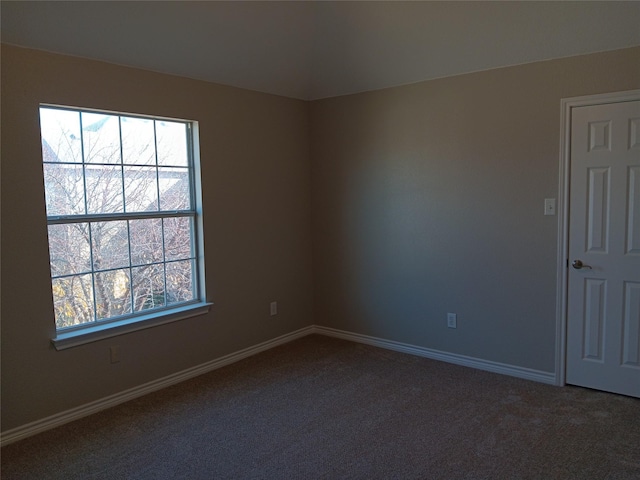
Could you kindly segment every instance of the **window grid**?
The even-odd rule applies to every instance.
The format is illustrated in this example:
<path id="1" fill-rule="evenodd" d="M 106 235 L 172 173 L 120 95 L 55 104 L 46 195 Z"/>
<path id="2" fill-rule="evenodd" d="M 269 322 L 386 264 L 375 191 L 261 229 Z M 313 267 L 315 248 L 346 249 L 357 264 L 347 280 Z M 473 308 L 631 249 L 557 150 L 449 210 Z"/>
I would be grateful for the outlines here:
<path id="1" fill-rule="evenodd" d="M 131 249 L 131 232 L 130 223 L 128 220 L 126 223 L 127 236 L 128 240 L 127 244 L 128 250 L 127 254 L 129 267 L 129 273 L 130 283 L 132 286 L 133 276 L 133 269 Z M 133 288 L 129 288 L 129 299 L 131 306 L 132 313 L 135 311 L 134 306 L 134 299 Z M 124 191 L 124 182 L 123 184 L 123 193 Z M 124 205 L 125 210 L 127 205 Z"/>
<path id="2" fill-rule="evenodd" d="M 123 208 L 123 212 L 127 213 L 127 206 L 125 189 L 124 174 L 124 161 L 122 133 L 122 120 L 120 116 L 118 116 L 118 127 L 119 143 L 120 165 L 121 177 L 122 185 L 121 192 L 122 190 Z M 87 211 L 84 213 L 88 213 L 88 209 Z M 83 161 L 84 163 L 84 156 Z"/>
<path id="3" fill-rule="evenodd" d="M 88 214 L 88 207 L 87 194 L 88 190 L 85 160 L 85 150 L 83 130 L 83 118 L 81 112 L 78 112 L 78 119 L 80 130 L 80 136 L 81 156 L 83 180 L 83 198 L 84 214 Z M 98 317 L 97 312 L 97 305 L 95 276 L 92 272 L 91 277 L 92 313 L 92 317 L 93 321 L 96 321 Z M 90 227 L 90 223 L 88 223 L 89 261 L 90 270 L 93 271 L 93 245 L 92 230 Z M 56 277 L 52 275 L 52 281 L 56 279 Z M 81 274 L 77 274 L 79 278 Z"/>
<path id="4" fill-rule="evenodd" d="M 86 223 L 88 232 L 89 271 L 79 271 L 58 275 L 54 275 L 52 262 L 52 285 L 55 280 L 77 277 L 79 281 L 83 275 L 90 275 L 92 292 L 92 320 L 76 325 L 57 326 L 65 330 L 82 328 L 98 323 L 102 324 L 151 312 L 159 312 L 186 304 L 200 301 L 199 297 L 200 287 L 199 283 L 198 240 L 196 215 L 195 181 L 192 130 L 190 123 L 173 120 L 166 121 L 183 125 L 186 137 L 187 165 L 182 165 L 169 163 L 161 165 L 165 172 L 174 172 L 165 178 L 173 177 L 181 181 L 180 172 L 186 170 L 187 178 L 189 208 L 181 210 L 162 210 L 164 195 L 160 187 L 160 168 L 157 124 L 165 119 L 143 117 L 79 110 L 71 110 L 57 107 L 61 110 L 77 112 L 80 131 L 80 162 L 59 161 L 48 161 L 43 157 L 43 165 L 65 166 L 82 166 L 83 204 L 85 214 L 57 215 L 48 216 L 48 225 L 70 225 L 76 223 Z M 85 128 L 83 116 L 85 112 L 117 116 L 119 148 L 119 168 L 120 174 L 122 211 L 111 213 L 90 213 L 88 196 L 90 186 L 88 180 L 90 168 L 113 167 L 113 163 L 88 161 L 85 142 Z M 155 179 L 156 203 L 154 211 L 128 211 L 127 187 L 125 171 L 125 166 L 140 167 L 137 173 L 141 171 L 148 175 L 149 164 L 125 163 L 122 123 L 123 117 L 135 119 L 141 118 L 152 122 L 154 156 L 152 165 Z M 96 268 L 96 253 L 94 249 L 95 224 L 99 222 L 110 222 L 126 221 L 127 265 L 119 265 L 109 268 Z M 121 270 L 128 274 L 128 289 L 129 305 L 128 312 L 106 318 L 100 318 L 97 282 L 97 275 Z M 134 241 L 131 228 L 131 221 L 160 219 L 160 234 L 161 258 L 146 263 L 134 262 L 132 248 Z M 143 300 L 137 312 L 134 270 L 146 267 L 150 270 L 161 265 L 162 297 L 162 307 L 155 307 L 156 301 L 152 284 L 150 307 L 144 308 L 149 299 Z M 166 219 L 181 218 L 187 219 L 189 232 L 189 254 L 167 260 L 167 236 Z M 170 304 L 167 266 L 184 262 L 189 265 L 191 291 L 189 300 L 174 299 Z M 40 108 L 57 109 L 54 107 L 44 106 Z"/>

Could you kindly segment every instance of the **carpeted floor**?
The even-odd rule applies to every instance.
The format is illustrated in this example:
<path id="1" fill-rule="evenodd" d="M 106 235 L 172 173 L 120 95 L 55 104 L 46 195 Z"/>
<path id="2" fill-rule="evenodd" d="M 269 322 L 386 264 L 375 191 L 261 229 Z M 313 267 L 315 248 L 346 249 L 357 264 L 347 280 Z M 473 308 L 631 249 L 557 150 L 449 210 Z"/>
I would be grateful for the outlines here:
<path id="1" fill-rule="evenodd" d="M 309 336 L 183 383 L 3 448 L 1 479 L 452 479 L 640 479 L 640 400 L 573 387 L 559 388 L 321 336 Z"/>

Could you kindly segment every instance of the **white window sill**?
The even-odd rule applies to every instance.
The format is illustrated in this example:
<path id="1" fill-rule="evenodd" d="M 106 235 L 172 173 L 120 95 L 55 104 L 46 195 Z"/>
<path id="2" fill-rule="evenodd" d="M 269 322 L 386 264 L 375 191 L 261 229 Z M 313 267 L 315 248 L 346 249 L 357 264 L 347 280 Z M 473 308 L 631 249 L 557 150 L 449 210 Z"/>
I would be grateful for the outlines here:
<path id="1" fill-rule="evenodd" d="M 98 324 L 85 328 L 59 333 L 51 341 L 56 350 L 62 350 L 109 338 L 189 318 L 208 313 L 213 303 L 202 303 L 192 304 L 181 307 L 165 312 L 158 312 L 140 317 L 130 318 L 115 322 L 103 324 Z"/>

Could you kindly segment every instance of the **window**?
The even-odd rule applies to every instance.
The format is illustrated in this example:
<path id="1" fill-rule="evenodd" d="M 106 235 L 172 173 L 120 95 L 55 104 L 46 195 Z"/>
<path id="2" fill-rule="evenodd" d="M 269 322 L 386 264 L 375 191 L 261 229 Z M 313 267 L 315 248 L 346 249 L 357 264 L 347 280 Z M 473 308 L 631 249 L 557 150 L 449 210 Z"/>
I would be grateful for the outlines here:
<path id="1" fill-rule="evenodd" d="M 64 336 L 70 332 L 91 333 L 106 326 L 117 327 L 185 311 L 185 307 L 204 304 L 204 283 L 200 250 L 202 244 L 194 148 L 194 126 L 192 122 L 41 105 L 40 118 L 52 290 L 58 338 L 76 337 L 78 333 Z"/>

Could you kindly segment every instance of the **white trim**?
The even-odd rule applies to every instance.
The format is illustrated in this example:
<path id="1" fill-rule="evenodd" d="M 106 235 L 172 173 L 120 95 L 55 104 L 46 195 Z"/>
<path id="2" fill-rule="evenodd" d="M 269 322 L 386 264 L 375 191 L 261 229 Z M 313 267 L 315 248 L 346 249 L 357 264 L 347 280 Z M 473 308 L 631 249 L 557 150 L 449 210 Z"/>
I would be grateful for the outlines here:
<path id="1" fill-rule="evenodd" d="M 314 333 L 378 347 L 440 361 L 491 372 L 554 385 L 556 382 L 555 373 L 521 367 L 442 351 L 414 345 L 344 331 L 331 328 L 315 326 Z"/>
<path id="2" fill-rule="evenodd" d="M 190 318 L 208 313 L 213 304 L 205 302 L 196 303 L 158 312 L 154 312 L 144 316 L 133 317 L 118 321 L 105 323 L 101 323 L 77 330 L 59 332 L 51 341 L 56 350 L 62 350 L 109 338 Z"/>
<path id="3" fill-rule="evenodd" d="M 556 384 L 561 386 L 565 385 L 566 364 L 566 343 L 568 287 L 567 275 L 569 222 L 570 141 L 571 131 L 571 119 L 572 109 L 578 107 L 632 101 L 640 99 L 640 90 L 631 90 L 629 91 L 608 93 L 562 99 L 561 104 L 560 156 L 559 163 L 558 224 L 557 282 L 556 307 L 556 353 L 555 372 Z"/>
<path id="4" fill-rule="evenodd" d="M 134 399 L 155 391 L 165 388 L 236 362 L 253 355 L 313 333 L 313 327 L 307 327 L 259 344 L 182 371 L 109 396 L 30 423 L 7 431 L 2 433 L 0 447 L 79 419 Z"/>
<path id="5" fill-rule="evenodd" d="M 311 334 L 318 334 L 374 346 L 390 350 L 486 371 L 549 384 L 557 384 L 556 378 L 553 373 L 515 366 L 437 350 L 380 338 L 320 326 L 312 325 L 227 355 L 211 361 L 106 397 L 1 433 L 0 447 L 71 422 L 153 392 L 179 383 L 233 363 L 264 351 Z"/>

